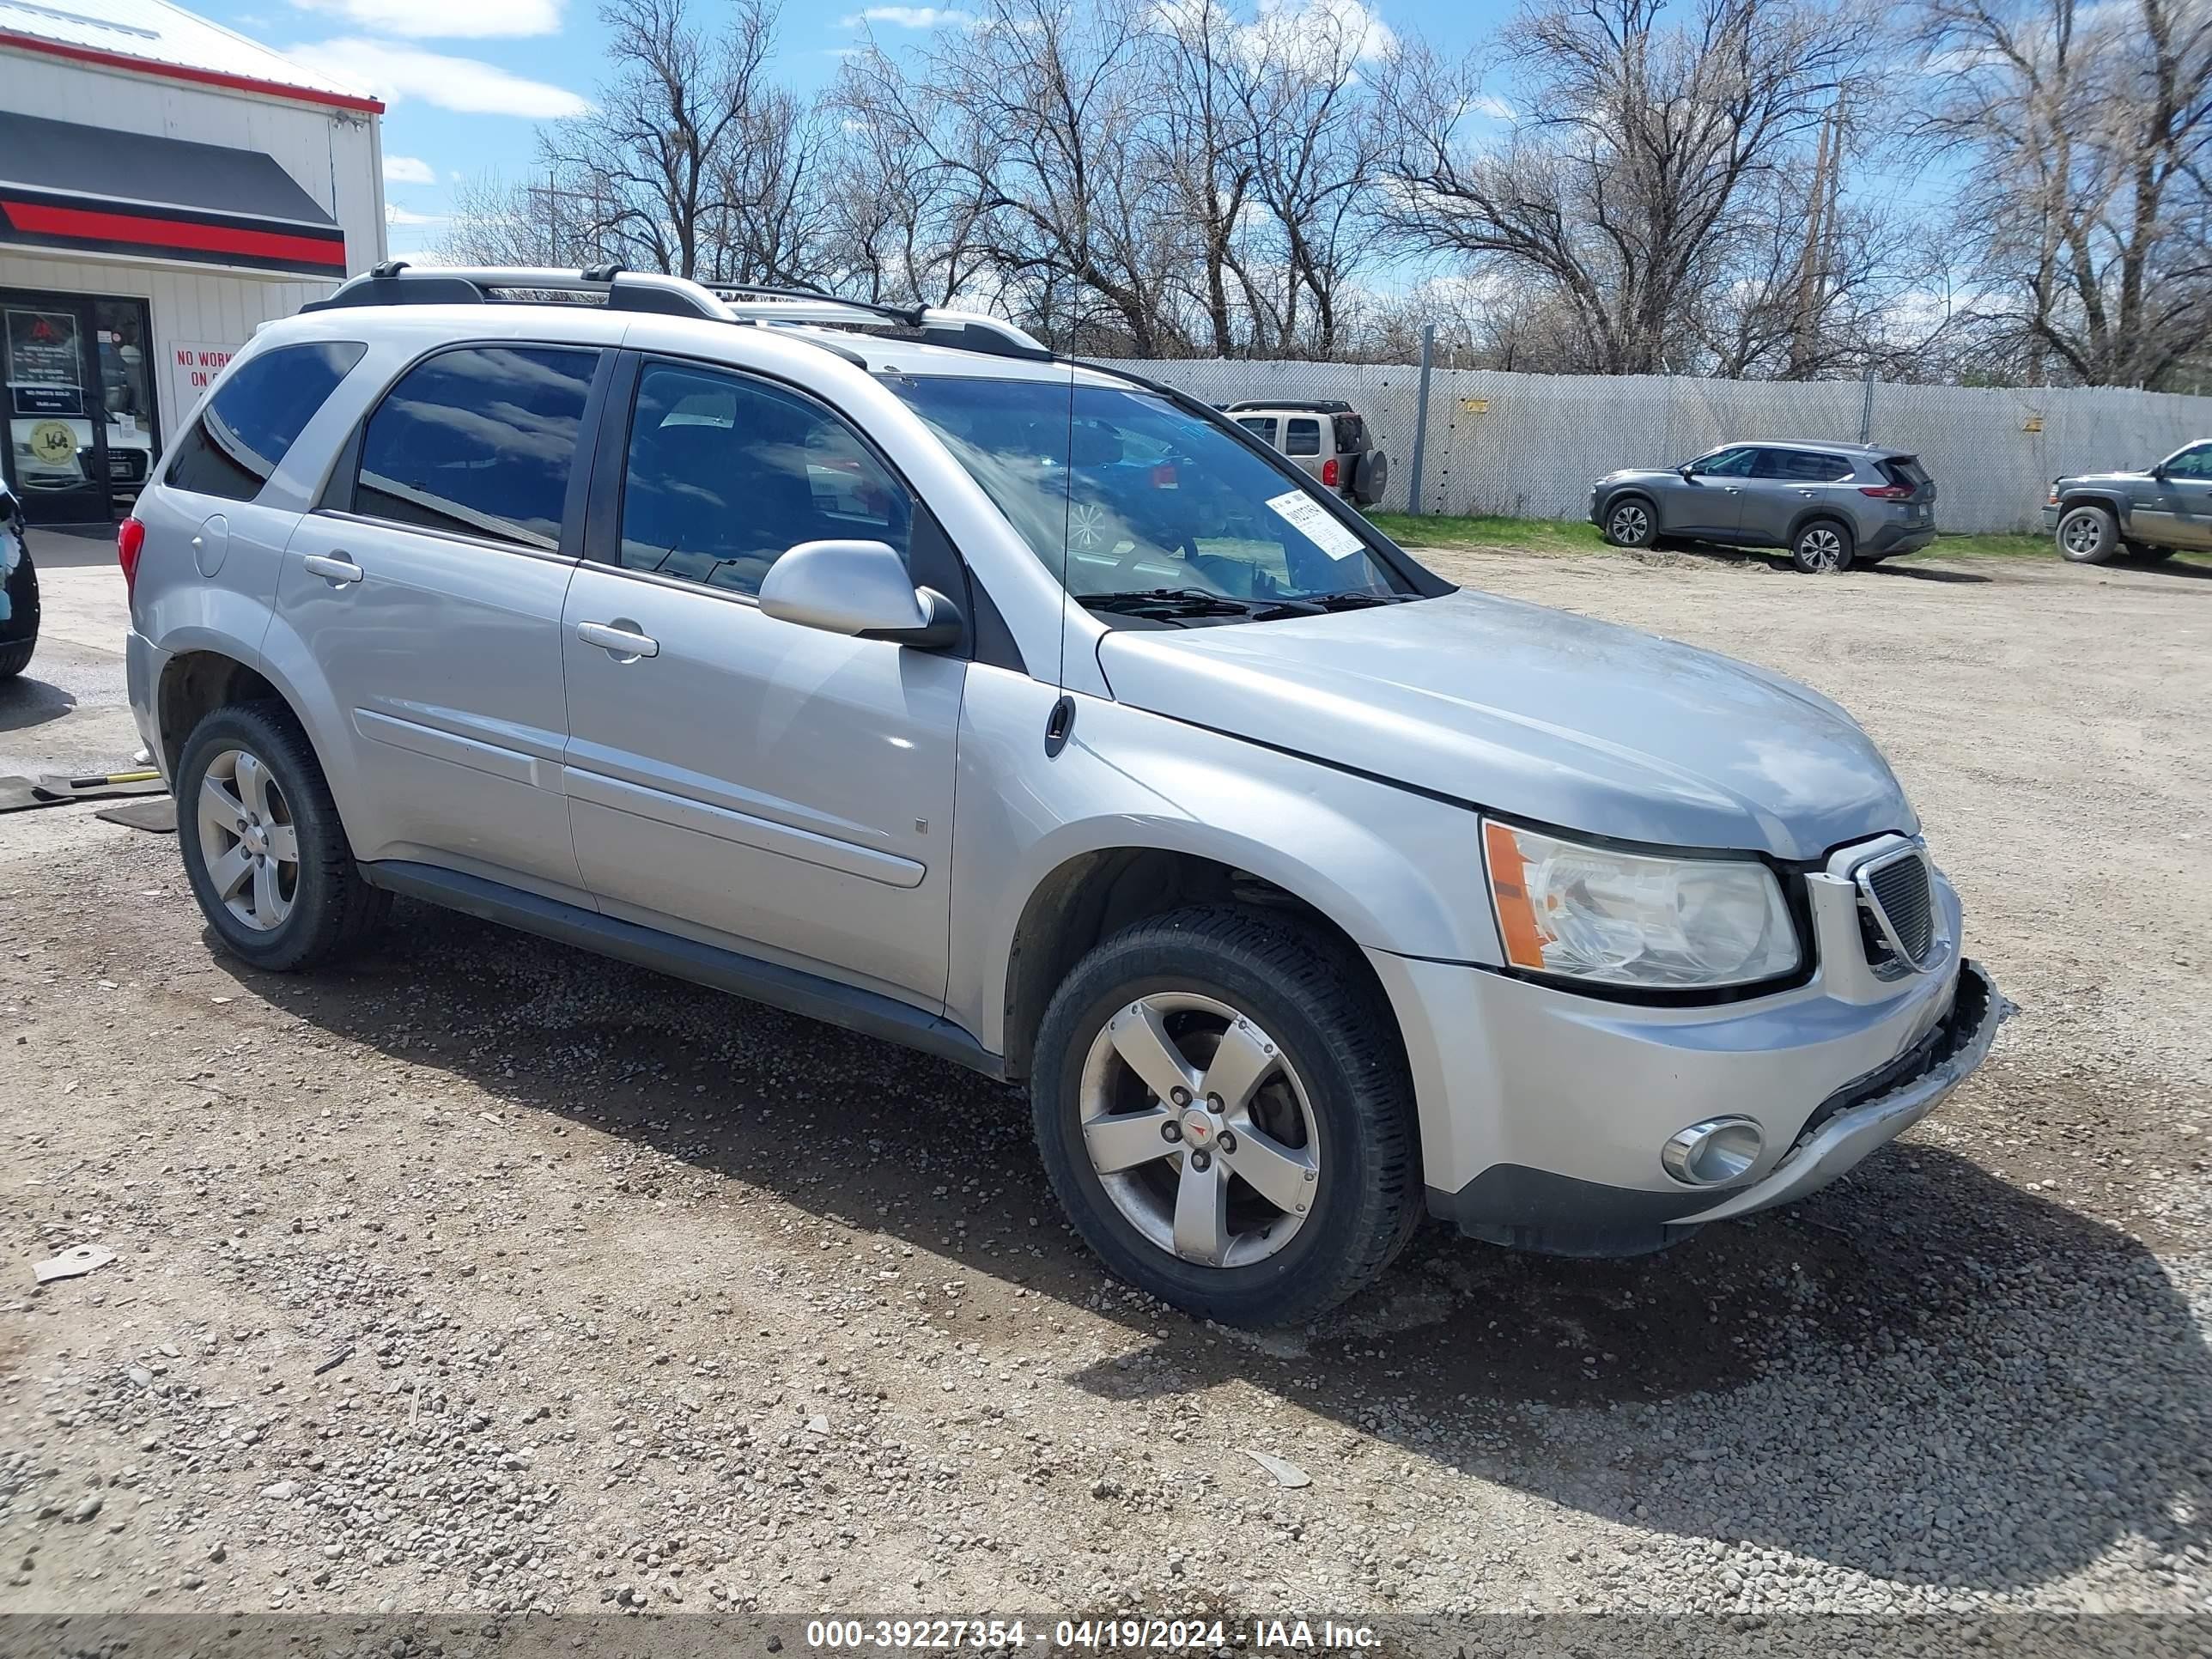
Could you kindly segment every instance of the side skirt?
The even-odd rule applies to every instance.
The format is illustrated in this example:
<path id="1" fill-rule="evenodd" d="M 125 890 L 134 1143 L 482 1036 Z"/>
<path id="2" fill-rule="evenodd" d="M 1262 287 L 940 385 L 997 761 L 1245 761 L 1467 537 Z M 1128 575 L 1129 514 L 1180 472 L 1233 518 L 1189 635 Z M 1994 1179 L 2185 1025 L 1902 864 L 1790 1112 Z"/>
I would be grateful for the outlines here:
<path id="1" fill-rule="evenodd" d="M 999 1081 L 1006 1079 L 1004 1057 L 988 1052 L 963 1027 L 889 997 L 822 976 L 585 909 L 490 880 L 416 861 L 388 860 L 361 864 L 363 877 L 378 888 L 418 899 L 946 1059 Z"/>

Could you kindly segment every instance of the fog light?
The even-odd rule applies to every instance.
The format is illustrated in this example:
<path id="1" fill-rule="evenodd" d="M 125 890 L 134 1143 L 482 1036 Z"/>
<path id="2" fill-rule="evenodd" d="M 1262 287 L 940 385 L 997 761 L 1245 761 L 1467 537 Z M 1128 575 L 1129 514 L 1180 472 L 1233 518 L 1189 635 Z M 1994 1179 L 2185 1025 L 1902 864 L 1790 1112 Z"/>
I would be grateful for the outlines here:
<path id="1" fill-rule="evenodd" d="M 1707 1187 L 1741 1177 L 1755 1162 L 1764 1144 L 1760 1126 L 1747 1117 L 1733 1116 L 1709 1120 L 1687 1127 L 1671 1137 L 1662 1149 L 1662 1163 L 1669 1175 L 1686 1184 Z"/>

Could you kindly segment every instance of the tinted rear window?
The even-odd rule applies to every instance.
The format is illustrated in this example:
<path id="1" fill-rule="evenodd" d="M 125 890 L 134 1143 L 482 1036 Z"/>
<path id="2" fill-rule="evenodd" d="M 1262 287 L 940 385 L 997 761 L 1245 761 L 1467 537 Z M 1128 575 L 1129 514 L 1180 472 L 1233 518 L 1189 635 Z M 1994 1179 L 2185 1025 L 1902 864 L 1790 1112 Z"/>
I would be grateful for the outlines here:
<path id="1" fill-rule="evenodd" d="M 1319 420 L 1292 418 L 1286 422 L 1286 434 L 1284 448 L 1285 454 L 1295 457 L 1320 455 L 1322 449 Z"/>
<path id="2" fill-rule="evenodd" d="M 1802 483 L 1834 482 L 1849 478 L 1854 471 L 1850 461 L 1842 457 L 1814 452 L 1763 449 L 1754 475 L 1762 477 Z"/>
<path id="3" fill-rule="evenodd" d="M 1917 489 L 1930 481 L 1930 476 L 1915 457 L 1910 456 L 1890 457 L 1881 465 L 1893 483 Z"/>
<path id="4" fill-rule="evenodd" d="M 366 426 L 352 509 L 361 514 L 434 530 L 550 550 L 559 544 L 568 482 L 598 353 L 587 349 L 484 347 L 444 351 L 410 369 L 389 392 Z"/>
<path id="5" fill-rule="evenodd" d="M 180 441 L 164 479 L 173 488 L 241 501 L 254 500 L 307 423 L 367 350 L 363 342 L 327 342 L 272 349 L 246 362 L 223 383 Z"/>
<path id="6" fill-rule="evenodd" d="M 1274 445 L 1276 422 L 1271 417 L 1238 417 L 1237 423 L 1271 447 Z"/>

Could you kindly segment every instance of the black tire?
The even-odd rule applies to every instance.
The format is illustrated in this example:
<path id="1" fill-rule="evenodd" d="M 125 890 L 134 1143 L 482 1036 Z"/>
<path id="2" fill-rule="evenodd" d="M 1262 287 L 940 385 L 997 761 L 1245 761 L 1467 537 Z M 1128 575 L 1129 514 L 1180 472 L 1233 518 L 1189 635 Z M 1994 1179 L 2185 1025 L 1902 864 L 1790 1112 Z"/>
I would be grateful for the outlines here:
<path id="1" fill-rule="evenodd" d="M 1651 548 L 1659 535 L 1656 508 L 1649 498 L 1637 495 L 1625 495 L 1613 497 L 1606 506 L 1603 532 L 1606 541 L 1615 546 L 1634 549 Z"/>
<path id="2" fill-rule="evenodd" d="M 1424 1208 L 1412 1087 L 1389 1006 L 1340 948 L 1282 918 L 1224 907 L 1181 909 L 1140 923 L 1099 945 L 1078 963 L 1053 999 L 1040 1030 L 1031 1082 L 1034 1121 L 1047 1176 L 1079 1233 L 1115 1274 L 1164 1302 L 1227 1325 L 1277 1325 L 1309 1321 L 1359 1291 L 1382 1272 L 1409 1237 Z M 1199 994 L 1237 1011 L 1270 1035 L 1304 1087 L 1316 1131 L 1314 1206 L 1273 1254 L 1243 1266 L 1207 1266 L 1185 1260 L 1147 1238 L 1111 1199 L 1085 1147 L 1081 1120 L 1085 1059 L 1110 1018 L 1140 996 Z"/>
<path id="3" fill-rule="evenodd" d="M 1834 574 L 1850 569 L 1854 559 L 1854 539 L 1849 527 L 1838 520 L 1822 518 L 1811 520 L 1800 526 L 1793 538 L 1790 551 L 1791 564 L 1799 573 L 1809 574 Z"/>
<path id="4" fill-rule="evenodd" d="M 12 678 L 24 672 L 34 654 L 40 626 L 41 602 L 35 567 L 27 549 L 6 582 L 9 613 L 6 624 L 9 633 L 21 636 L 0 645 L 0 678 Z"/>
<path id="5" fill-rule="evenodd" d="M 2062 558 L 2070 562 L 2100 565 L 2109 563 L 2120 556 L 2122 544 L 2117 520 L 2109 508 L 2093 503 L 2073 507 L 2062 515 L 2056 530 L 2056 544 Z"/>
<path id="6" fill-rule="evenodd" d="M 355 863 L 324 773 L 297 721 L 283 702 L 264 701 L 219 708 L 204 717 L 185 740 L 175 781 L 179 848 L 188 880 L 207 921 L 229 951 L 256 968 L 279 972 L 301 971 L 323 964 L 355 948 L 374 933 L 389 910 L 389 895 L 368 885 Z M 297 841 L 297 872 L 288 913 L 279 924 L 263 932 L 238 918 L 219 896 L 210 874 L 198 826 L 198 805 L 212 763 L 233 749 L 252 755 L 265 767 Z"/>

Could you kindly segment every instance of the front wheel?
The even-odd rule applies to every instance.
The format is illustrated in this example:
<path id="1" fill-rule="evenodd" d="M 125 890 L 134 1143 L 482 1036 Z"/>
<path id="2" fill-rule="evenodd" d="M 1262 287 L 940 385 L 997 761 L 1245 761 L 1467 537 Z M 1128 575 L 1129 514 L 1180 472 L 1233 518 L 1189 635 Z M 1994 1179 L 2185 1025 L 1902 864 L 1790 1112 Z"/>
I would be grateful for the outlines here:
<path id="1" fill-rule="evenodd" d="M 1604 532 L 1607 540 L 1615 546 L 1645 550 L 1652 545 L 1658 534 L 1656 514 L 1650 502 L 1640 497 L 1629 496 L 1614 502 L 1607 512 Z"/>
<path id="2" fill-rule="evenodd" d="M 1850 568 L 1853 561 L 1853 547 L 1850 532 L 1838 523 L 1826 520 L 1813 521 L 1799 530 L 1791 547 L 1791 562 L 1799 573 L 1812 574 L 1836 574 Z"/>
<path id="3" fill-rule="evenodd" d="M 1181 910 L 1140 923 L 1099 945 L 1079 963 L 1053 1000 L 1040 1031 L 1031 1089 L 1034 1118 L 1046 1173 L 1079 1231 L 1115 1274 L 1176 1307 L 1231 1325 L 1275 1325 L 1311 1320 L 1372 1282 L 1406 1242 L 1420 1214 L 1421 1190 L 1411 1086 L 1388 1006 L 1347 953 L 1280 919 L 1226 907 Z"/>
<path id="4" fill-rule="evenodd" d="M 2056 533 L 2057 550 L 2067 562 L 2091 564 L 2106 564 L 2118 556 L 2121 545 L 2117 520 L 2109 509 L 2088 504 L 2071 509 L 2060 519 Z"/>

